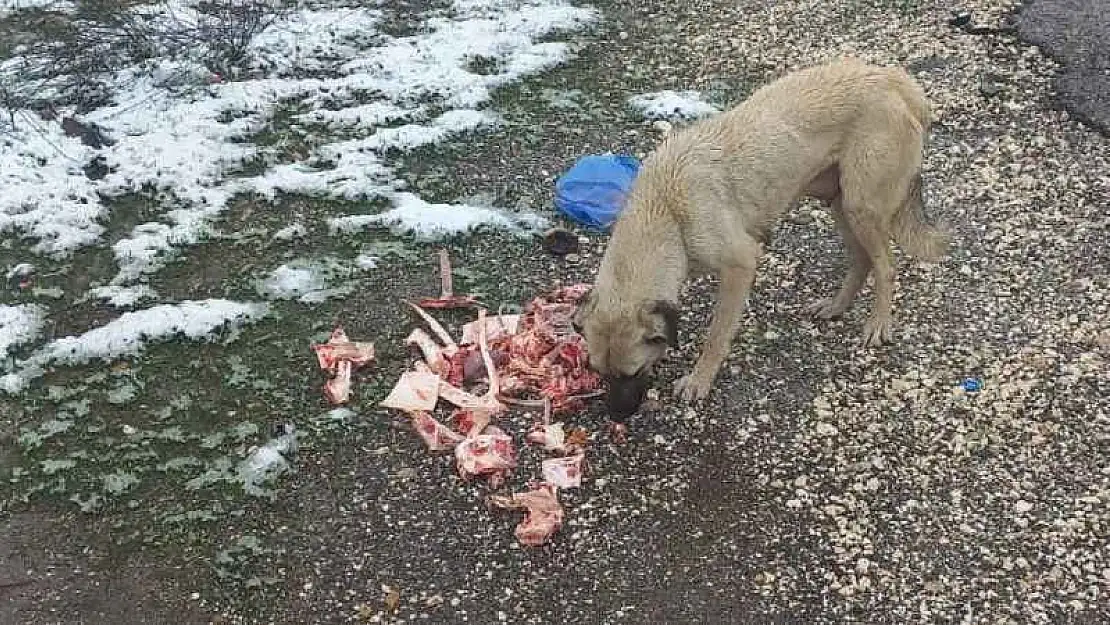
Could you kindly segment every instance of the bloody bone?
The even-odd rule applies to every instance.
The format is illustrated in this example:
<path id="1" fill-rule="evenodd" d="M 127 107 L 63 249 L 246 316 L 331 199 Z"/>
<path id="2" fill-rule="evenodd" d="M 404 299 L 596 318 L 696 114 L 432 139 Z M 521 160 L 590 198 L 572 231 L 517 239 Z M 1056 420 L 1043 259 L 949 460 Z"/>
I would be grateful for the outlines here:
<path id="1" fill-rule="evenodd" d="M 551 401 L 554 412 L 564 414 L 580 409 L 584 399 L 602 394 L 600 377 L 588 368 L 585 341 L 573 329 L 571 320 L 579 300 L 589 291 L 589 285 L 574 285 L 554 290 L 545 296 L 538 297 L 529 302 L 519 320 L 517 333 L 493 341 L 493 350 L 506 352 L 509 358 L 502 382 L 504 389 L 502 400 L 506 403 L 539 407 L 545 398 Z"/>
<path id="2" fill-rule="evenodd" d="M 583 460 L 585 456 L 581 453 L 576 455 L 547 459 L 542 462 L 541 468 L 544 481 L 558 488 L 576 488 L 581 486 Z"/>
<path id="3" fill-rule="evenodd" d="M 487 477 L 490 487 L 496 489 L 503 483 L 509 471 L 517 466 L 516 453 L 512 438 L 496 427 L 488 426 L 484 434 L 470 435 L 455 446 L 456 463 L 459 474 L 465 480 L 477 477 Z"/>
<path id="4" fill-rule="evenodd" d="M 373 342 L 351 342 L 342 327 L 336 327 L 326 343 L 312 345 L 321 368 L 333 375 L 324 386 L 324 393 L 327 400 L 333 404 L 341 404 L 348 401 L 351 393 L 351 376 L 353 371 L 371 362 L 376 357 Z"/>
<path id="5" fill-rule="evenodd" d="M 429 450 L 434 452 L 452 449 L 459 443 L 463 441 L 464 437 L 439 422 L 427 412 L 418 411 L 411 413 L 413 427 L 426 444 Z"/>
<path id="6" fill-rule="evenodd" d="M 488 500 L 492 506 L 503 509 L 526 510 L 526 515 L 522 522 L 518 524 L 514 533 L 522 545 L 534 547 L 542 546 L 563 524 L 564 512 L 558 500 L 555 486 L 546 483 L 532 484 L 531 490 L 506 496 L 492 495 Z"/>
<path id="7" fill-rule="evenodd" d="M 441 295 L 436 298 L 424 298 L 419 301 L 418 305 L 424 308 L 443 309 L 475 307 L 478 302 L 473 296 L 465 295 L 454 295 L 453 288 L 452 267 L 447 249 L 443 248 L 439 252 L 441 283 Z"/>

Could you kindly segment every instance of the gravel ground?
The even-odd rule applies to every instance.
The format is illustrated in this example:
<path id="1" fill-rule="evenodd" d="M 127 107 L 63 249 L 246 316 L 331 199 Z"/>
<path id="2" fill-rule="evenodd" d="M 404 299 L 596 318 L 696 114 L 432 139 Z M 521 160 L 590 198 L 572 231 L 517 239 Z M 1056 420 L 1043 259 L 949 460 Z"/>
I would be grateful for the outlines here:
<path id="1" fill-rule="evenodd" d="M 465 187 L 493 189 L 528 204 L 548 200 L 551 175 L 584 150 L 651 147 L 652 131 L 619 113 L 624 97 L 645 90 L 697 87 L 730 104 L 764 80 L 841 53 L 911 67 L 924 85 L 938 115 L 926 163 L 928 211 L 951 224 L 957 237 L 950 257 L 932 267 L 902 261 L 896 305 L 898 343 L 865 353 L 855 347 L 866 307 L 860 302 L 842 322 L 816 323 L 803 317 L 803 305 L 832 291 L 845 264 L 829 217 L 808 203 L 789 215 L 765 260 L 745 326 L 715 392 L 704 405 L 685 408 L 668 399 L 672 381 L 691 361 L 708 317 L 710 279 L 693 281 L 683 326 L 685 347 L 659 379 L 660 408 L 636 421 L 632 443 L 623 449 L 600 443 L 592 450 L 593 478 L 568 500 L 569 524 L 550 548 L 526 553 L 512 543 L 512 518 L 493 520 L 480 504 L 481 489 L 458 485 L 446 460 L 423 458 L 406 440 L 326 459 L 315 479 L 344 474 L 351 485 L 333 497 L 309 497 L 320 485 L 302 481 L 291 516 L 310 520 L 292 525 L 287 575 L 290 604 L 268 610 L 276 622 L 368 620 L 376 622 L 655 623 L 1098 623 L 1110 618 L 1110 464 L 1110 400 L 1106 207 L 1110 194 L 1107 140 L 1053 107 L 1054 62 L 1004 31 L 977 35 L 950 26 L 949 2 L 604 2 L 611 43 L 595 44 L 579 62 L 510 94 L 517 98 L 546 88 L 579 90 L 589 112 L 580 119 L 542 108 L 520 115 L 521 124 L 468 147 L 451 166 Z M 578 264 L 550 263 L 527 251 L 502 268 L 512 275 L 589 275 L 604 244 L 595 238 Z M 963 2 L 976 25 L 995 27 L 1011 22 L 1009 2 Z M 382 583 L 400 590 L 401 608 L 395 616 L 382 613 Z M 474 240 L 469 263 L 490 263 L 505 254 Z M 978 393 L 961 389 L 965 378 L 982 380 Z"/>
<path id="2" fill-rule="evenodd" d="M 658 407 L 634 420 L 630 444 L 616 447 L 600 437 L 589 451 L 591 472 L 582 489 L 566 493 L 567 524 L 550 546 L 522 551 L 511 534 L 518 517 L 493 515 L 481 503 L 485 488 L 458 482 L 448 458 L 428 456 L 412 432 L 363 398 L 356 407 L 367 425 L 305 451 L 276 503 L 224 521 L 224 534 L 266 537 L 254 563 L 272 583 L 251 591 L 207 583 L 202 568 L 176 578 L 181 598 L 219 623 L 847 623 L 1104 623 L 1110 619 L 1110 336 L 1106 233 L 1110 192 L 1108 140 L 1054 107 L 1056 63 L 1006 31 L 975 35 L 948 24 L 953 9 L 970 10 L 974 24 L 992 27 L 1010 23 L 1011 3 L 979 0 L 959 4 L 925 0 L 604 2 L 606 27 L 574 63 L 498 94 L 507 124 L 495 133 L 409 156 L 411 182 L 434 197 L 492 192 L 500 201 L 534 207 L 549 206 L 553 176 L 580 154 L 618 148 L 644 153 L 658 137 L 651 125 L 629 117 L 623 102 L 634 93 L 697 88 L 727 106 L 776 75 L 844 53 L 913 68 L 938 115 L 925 165 L 927 211 L 951 224 L 956 236 L 950 256 L 932 267 L 900 260 L 895 345 L 865 353 L 856 348 L 870 293 L 841 321 L 817 323 L 803 316 L 804 305 L 833 291 L 846 264 L 830 218 L 811 203 L 799 206 L 782 225 L 763 263 L 744 328 L 712 396 L 701 406 L 683 406 L 670 399 L 671 384 L 692 362 L 709 314 L 711 279 L 692 281 L 682 326 L 683 346 L 658 378 Z M 475 237 L 452 248 L 459 266 L 484 272 L 487 289 L 518 300 L 559 280 L 590 279 L 605 242 L 591 234 L 578 258 L 551 260 L 535 246 L 496 236 Z M 410 323 L 389 303 L 435 282 L 430 262 L 349 298 L 328 316 L 346 321 L 353 337 L 374 335 L 383 348 L 377 394 L 390 385 L 402 359 L 394 347 Z M 314 370 L 301 392 L 306 410 L 319 410 Z M 515 487 L 531 476 L 537 457 L 524 449 Z M 385 611 L 383 584 L 400 593 L 397 612 Z M 596 409 L 574 421 L 595 430 L 604 422 Z M 530 416 L 517 414 L 507 424 L 516 433 L 527 427 Z M 961 390 L 966 377 L 982 381 L 978 393 Z"/>

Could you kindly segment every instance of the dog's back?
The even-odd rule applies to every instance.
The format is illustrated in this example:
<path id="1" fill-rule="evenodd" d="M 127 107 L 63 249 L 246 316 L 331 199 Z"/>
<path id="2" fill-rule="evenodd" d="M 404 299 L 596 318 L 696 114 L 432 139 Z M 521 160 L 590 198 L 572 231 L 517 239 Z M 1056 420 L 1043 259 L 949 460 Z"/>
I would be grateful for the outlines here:
<path id="1" fill-rule="evenodd" d="M 665 139 L 645 162 L 634 196 L 663 200 L 674 210 L 685 211 L 676 200 L 724 202 L 743 212 L 751 234 L 761 236 L 793 201 L 805 194 L 807 184 L 824 170 L 838 163 L 852 136 L 895 132 L 919 152 L 932 117 L 921 87 L 900 69 L 868 65 L 852 58 L 793 72 L 761 88 L 735 108 L 688 126 Z"/>

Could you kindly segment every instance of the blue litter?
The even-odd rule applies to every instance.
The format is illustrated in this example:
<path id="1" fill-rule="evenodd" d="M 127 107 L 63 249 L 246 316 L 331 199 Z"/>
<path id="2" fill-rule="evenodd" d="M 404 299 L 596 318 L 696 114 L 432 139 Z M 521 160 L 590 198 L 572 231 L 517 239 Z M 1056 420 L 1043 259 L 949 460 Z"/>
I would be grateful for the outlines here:
<path id="1" fill-rule="evenodd" d="M 559 211 L 577 223 L 596 230 L 609 231 L 623 207 L 625 198 L 640 169 L 640 162 L 634 156 L 607 154 L 603 155 L 589 155 L 581 158 L 556 181 L 554 205 Z"/>
<path id="2" fill-rule="evenodd" d="M 977 378 L 966 378 L 962 383 L 963 389 L 967 392 L 978 392 L 982 387 L 982 381 Z"/>

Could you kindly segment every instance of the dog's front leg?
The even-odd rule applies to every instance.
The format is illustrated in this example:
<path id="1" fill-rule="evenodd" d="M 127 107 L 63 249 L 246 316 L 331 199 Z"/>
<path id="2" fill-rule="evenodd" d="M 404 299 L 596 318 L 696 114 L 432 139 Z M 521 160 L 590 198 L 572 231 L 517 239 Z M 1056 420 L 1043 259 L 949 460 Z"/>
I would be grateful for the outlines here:
<path id="1" fill-rule="evenodd" d="M 721 279 L 716 303 L 705 346 L 691 373 L 676 382 L 675 392 L 685 401 L 693 401 L 702 399 L 707 395 L 721 366 L 729 352 L 741 318 L 746 307 L 750 291 L 755 275 L 755 262 L 739 266 L 730 266 L 721 270 L 720 275 Z"/>

